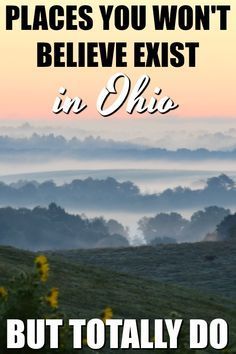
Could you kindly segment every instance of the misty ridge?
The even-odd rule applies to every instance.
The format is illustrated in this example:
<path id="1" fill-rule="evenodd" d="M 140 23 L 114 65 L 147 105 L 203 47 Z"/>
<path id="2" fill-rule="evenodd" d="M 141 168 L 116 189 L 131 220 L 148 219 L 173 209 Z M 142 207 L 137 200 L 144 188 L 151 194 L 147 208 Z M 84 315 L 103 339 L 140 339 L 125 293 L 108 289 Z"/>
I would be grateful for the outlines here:
<path id="1" fill-rule="evenodd" d="M 71 182 L 60 185 L 56 185 L 54 181 L 48 181 L 40 183 L 36 181 L 20 181 L 10 184 L 0 183 L 0 206 L 27 207 L 46 206 L 53 202 L 69 210 L 81 210 L 118 211 L 134 213 L 135 212 L 156 212 L 186 210 L 206 207 L 212 205 L 227 207 L 235 207 L 236 189 L 235 181 L 226 175 L 222 174 L 217 177 L 208 178 L 204 187 L 200 189 L 193 189 L 186 187 L 169 188 L 160 193 L 144 194 L 140 190 L 135 184 L 129 181 L 119 183 L 116 179 L 109 177 L 105 179 L 95 179 L 90 177 L 83 180 L 77 178 Z"/>
<path id="2" fill-rule="evenodd" d="M 213 241 L 221 241 L 230 239 L 231 235 L 224 230 L 218 233 L 218 227 L 224 220 L 228 220 L 229 215 L 233 217 L 233 224 L 235 224 L 235 216 L 231 215 L 231 210 L 215 206 L 211 206 L 194 212 L 189 219 L 184 218 L 181 214 L 175 212 L 167 213 L 159 213 L 154 216 L 141 218 L 138 222 L 139 229 L 142 233 L 147 244 L 153 245 L 188 242 Z"/>
<path id="3" fill-rule="evenodd" d="M 213 160 L 236 160 L 236 147 L 225 150 L 211 150 L 204 148 L 191 149 L 185 148 L 179 148 L 174 150 L 170 150 L 166 148 L 156 147 L 152 147 L 145 144 L 145 139 L 142 144 L 139 139 L 137 143 L 128 141 L 116 141 L 112 139 L 104 139 L 99 136 L 95 137 L 89 136 L 82 139 L 75 137 L 67 139 L 61 135 L 55 136 L 54 134 L 44 135 L 39 135 L 35 133 L 27 138 L 16 138 L 8 136 L 0 136 L 0 160 L 5 161 L 17 161 L 18 158 L 31 159 L 41 161 L 42 159 L 55 160 L 61 159 L 86 160 L 88 159 L 93 160 L 99 159 L 114 160 L 114 159 L 121 160 L 174 160 L 194 161 Z M 217 135 L 219 140 L 221 138 Z"/>
<path id="4" fill-rule="evenodd" d="M 58 137 L 62 136 L 69 141 L 75 137 L 82 141 L 89 137 L 99 138 L 106 141 L 112 140 L 119 143 L 130 144 L 133 146 L 141 146 L 153 148 L 161 148 L 169 150 L 176 150 L 181 148 L 193 150 L 201 148 L 217 151 L 220 150 L 226 151 L 236 149 L 236 130 L 231 120 L 219 119 L 211 121 L 206 118 L 203 120 L 199 118 L 193 119 L 170 118 L 155 121 L 151 119 L 146 118 L 133 121 L 119 120 L 117 121 L 113 120 L 86 121 L 82 120 L 78 121 L 71 121 L 55 120 L 48 125 L 40 121 L 23 123 L 15 122 L 4 121 L 0 123 L 2 137 L 10 137 L 20 139 L 24 138 L 29 139 L 35 134 L 42 136 L 54 135 Z M 124 139 L 124 131 L 126 132 Z"/>
<path id="5" fill-rule="evenodd" d="M 31 210 L 26 208 L 15 209 L 8 207 L 4 208 L 0 208 L 0 245 L 13 246 L 23 249 L 36 251 L 41 250 L 87 249 L 98 248 L 121 248 L 130 246 L 129 239 L 129 230 L 120 223 L 113 219 L 107 221 L 102 217 L 98 217 L 89 219 L 84 215 L 72 215 L 68 213 L 62 208 L 54 203 L 51 203 L 47 208 L 37 207 Z M 153 217 L 143 217 L 138 222 L 140 230 L 143 234 L 146 244 L 157 246 L 161 244 L 166 244 L 186 242 L 211 241 L 230 241 L 236 239 L 236 214 L 231 215 L 230 210 L 213 206 L 196 212 L 192 216 L 189 220 L 184 219 L 180 214 L 174 213 L 162 213 L 158 214 Z"/>
<path id="6" fill-rule="evenodd" d="M 52 202 L 47 208 L 37 207 L 32 210 L 24 208 L 14 209 L 9 207 L 5 208 L 0 208 L 0 244 L 31 250 L 63 249 L 84 248 L 129 247 L 127 230 L 119 223 L 115 220 L 111 220 L 105 221 L 102 217 L 98 218 L 89 219 L 84 215 L 71 215 L 65 212 L 66 211 Z"/>
<path id="7" fill-rule="evenodd" d="M 235 211 L 236 185 L 234 178 L 234 161 L 236 157 L 236 129 L 232 128 L 232 123 L 208 122 L 202 130 L 200 122 L 172 120 L 161 120 L 150 125 L 138 120 L 134 126 L 132 121 L 96 122 L 65 122 L 64 126 L 59 123 L 54 126 L 35 126 L 29 123 L 2 127 L 0 138 L 0 156 L 2 183 L 0 179 L 0 244 L 16 246 L 20 248 L 36 250 L 86 248 L 127 247 L 133 245 L 147 244 L 154 245 L 174 243 L 208 241 L 225 241 L 235 236 L 235 218 L 229 210 Z M 92 217 L 103 214 L 104 217 Z M 80 213 L 87 213 L 89 217 Z"/>

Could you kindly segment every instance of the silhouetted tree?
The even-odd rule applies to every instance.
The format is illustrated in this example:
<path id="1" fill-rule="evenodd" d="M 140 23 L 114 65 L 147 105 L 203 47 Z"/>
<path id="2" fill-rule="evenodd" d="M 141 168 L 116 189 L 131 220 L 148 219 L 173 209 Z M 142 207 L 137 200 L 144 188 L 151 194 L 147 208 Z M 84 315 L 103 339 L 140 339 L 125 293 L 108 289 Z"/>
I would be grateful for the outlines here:
<path id="1" fill-rule="evenodd" d="M 35 250 L 82 248 L 90 248 L 101 247 L 102 240 L 102 247 L 119 247 L 129 245 L 127 239 L 121 235 L 115 234 L 114 237 L 110 233 L 106 221 L 102 218 L 88 219 L 79 215 L 72 215 L 65 212 L 65 210 L 54 203 L 51 203 L 48 208 L 36 207 L 32 210 L 24 208 L 17 209 L 9 208 L 0 208 L 0 244 L 14 246 L 19 248 Z M 119 224 L 121 229 L 124 227 Z"/>
<path id="2" fill-rule="evenodd" d="M 223 240 L 228 240 L 232 239 L 236 240 L 236 213 L 232 215 L 229 215 L 218 225 L 216 230 L 217 232 L 218 238 L 220 241 Z"/>
<path id="3" fill-rule="evenodd" d="M 230 214 L 230 210 L 215 206 L 210 206 L 212 207 L 207 207 L 203 210 L 198 211 L 193 214 L 188 225 L 186 225 L 183 231 L 183 236 L 182 240 L 187 241 L 194 242 L 203 240 L 206 235 L 215 231 L 216 227 L 226 216 Z"/>
<path id="4" fill-rule="evenodd" d="M 188 221 L 181 216 L 180 214 L 176 213 L 164 214 L 166 213 L 160 213 L 153 217 L 145 217 L 139 220 L 138 224 L 139 226 L 139 230 L 141 230 L 145 238 L 148 243 L 153 240 L 159 238 L 163 239 L 167 237 L 169 238 L 180 239 L 182 232 Z"/>

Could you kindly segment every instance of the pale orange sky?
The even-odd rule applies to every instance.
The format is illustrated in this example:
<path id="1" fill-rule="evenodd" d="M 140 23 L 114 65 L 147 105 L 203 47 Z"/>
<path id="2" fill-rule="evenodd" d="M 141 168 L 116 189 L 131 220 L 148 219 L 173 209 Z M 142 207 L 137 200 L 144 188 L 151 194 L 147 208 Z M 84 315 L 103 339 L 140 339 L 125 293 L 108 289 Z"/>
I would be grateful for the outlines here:
<path id="1" fill-rule="evenodd" d="M 201 5 L 222 4 L 231 6 L 227 31 L 219 31 L 217 17 L 213 17 L 211 31 L 167 31 L 159 32 L 154 30 L 151 6 L 158 4 L 149 0 L 142 1 L 142 5 L 147 5 L 148 17 L 147 28 L 141 32 L 132 30 L 118 31 L 113 28 L 108 32 L 101 32 L 101 17 L 97 9 L 101 2 L 96 0 L 85 2 L 93 7 L 94 28 L 89 32 L 77 31 L 66 32 L 62 31 L 20 31 L 16 26 L 14 31 L 5 31 L 5 6 L 9 4 L 9 0 L 2 0 L 0 7 L 0 32 L 1 40 L 0 44 L 1 62 L 0 70 L 1 84 L 0 90 L 1 100 L 0 119 L 38 119 L 69 118 L 63 114 L 56 116 L 50 112 L 59 87 L 63 86 L 67 88 L 70 96 L 79 96 L 87 103 L 88 107 L 80 116 L 71 114 L 71 118 L 100 117 L 96 110 L 96 104 L 97 96 L 112 74 L 122 71 L 130 77 L 134 85 L 139 76 L 147 73 L 151 78 L 150 88 L 146 94 L 146 98 L 149 99 L 155 86 L 162 87 L 164 94 L 170 96 L 179 106 L 178 110 L 174 111 L 174 116 L 193 117 L 236 117 L 235 110 L 235 95 L 236 73 L 235 66 L 236 48 L 235 44 L 236 26 L 236 5 L 234 0 L 222 1 L 201 1 Z M 134 41 L 171 42 L 184 42 L 189 41 L 200 42 L 200 47 L 197 52 L 197 68 L 135 68 L 131 65 L 126 68 L 36 68 L 36 45 L 38 41 L 52 42 L 61 41 L 86 42 L 93 41 L 127 41 L 129 50 L 128 57 L 128 62 L 132 65 L 132 46 Z M 73 0 L 69 2 L 65 0 L 56 1 L 49 0 L 40 2 L 41 5 L 78 5 L 78 1 Z M 32 10 L 34 4 L 38 4 L 36 0 L 14 1 L 10 4 L 20 5 L 29 5 Z M 177 1 L 163 0 L 157 5 L 175 5 Z M 126 5 L 135 5 L 139 2 L 127 0 Z M 178 6 L 187 4 L 183 1 L 178 1 Z M 123 109 L 116 116 L 124 116 Z M 195 1 L 189 0 L 188 5 L 194 5 Z M 109 4 L 118 4 L 111 0 Z"/>

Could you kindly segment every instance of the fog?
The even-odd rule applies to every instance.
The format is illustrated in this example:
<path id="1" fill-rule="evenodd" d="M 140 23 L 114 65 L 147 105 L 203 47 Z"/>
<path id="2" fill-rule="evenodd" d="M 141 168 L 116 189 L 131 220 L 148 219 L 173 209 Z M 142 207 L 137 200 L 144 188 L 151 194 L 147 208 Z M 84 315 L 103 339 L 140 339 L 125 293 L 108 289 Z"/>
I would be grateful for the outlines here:
<path id="1" fill-rule="evenodd" d="M 236 149 L 236 128 L 234 120 L 216 119 L 182 119 L 178 118 L 117 119 L 102 118 L 101 120 L 79 119 L 75 120 L 59 119 L 45 121 L 41 120 L 23 123 L 18 121 L 2 121 L 0 125 L 1 131 L 0 135 L 3 139 L 3 145 L 5 136 L 13 138 L 23 139 L 21 150 L 12 142 L 10 146 L 5 146 L 0 153 L 0 181 L 9 184 L 22 180 L 42 182 L 52 180 L 59 186 L 77 179 L 83 180 L 89 177 L 99 180 L 104 180 L 108 177 L 114 177 L 118 182 L 131 181 L 139 188 L 142 194 L 160 193 L 168 189 L 174 189 L 178 187 L 189 187 L 192 191 L 204 188 L 208 178 L 225 174 L 232 179 L 236 180 L 236 166 L 235 159 L 227 157 L 227 153 Z M 129 235 L 131 244 L 135 245 L 144 243 L 144 239 L 138 228 L 137 222 L 144 216 L 154 216 L 155 212 L 114 211 L 105 211 L 94 208 L 69 208 L 65 209 L 74 214 L 83 213 L 90 217 L 104 216 L 107 220 L 112 218 L 129 227 Z M 162 159 L 146 158 L 144 153 L 143 158 L 139 158 L 138 151 L 143 151 L 147 148 L 161 148 L 168 149 L 167 153 L 183 148 L 192 150 L 205 148 L 210 155 L 212 150 L 226 153 L 226 157 L 207 159 L 201 151 L 195 159 Z M 65 144 L 74 137 L 81 140 L 91 137 L 91 150 L 89 145 L 90 138 L 87 143 L 89 149 L 81 151 L 76 145 L 75 152 L 70 148 L 65 155 L 60 147 L 60 141 L 55 143 L 54 136 L 68 139 Z M 36 146 L 31 149 L 31 136 L 36 133 L 41 137 L 52 133 L 55 145 L 54 150 L 46 147 L 39 141 L 42 146 L 42 151 Z M 200 207 L 187 207 L 183 209 L 179 208 L 178 212 L 187 219 Z M 121 158 L 115 153 L 124 147 L 130 152 L 131 157 L 134 149 L 134 158 Z M 97 155 L 93 156 L 93 152 L 97 152 L 96 143 L 105 155 L 101 158 Z M 83 156 L 84 151 L 89 151 L 90 155 Z M 230 205 L 231 211 L 235 211 L 234 206 Z M 107 151 L 112 157 L 106 158 Z"/>
<path id="2" fill-rule="evenodd" d="M 134 142 L 142 145 L 160 147 L 169 149 L 186 148 L 195 149 L 200 147 L 210 149 L 227 149 L 235 147 L 236 127 L 234 119 L 206 118 L 185 119 L 177 118 L 160 118 L 156 119 L 148 117 L 148 118 L 125 119 L 103 118 L 95 120 L 91 119 L 76 119 L 72 120 L 60 118 L 49 120 L 32 120 L 31 122 L 9 121 L 1 120 L 0 126 L 2 135 L 8 135 L 16 137 L 30 137 L 35 131 L 39 134 L 46 134 L 53 133 L 57 135 L 61 135 L 67 138 L 77 137 L 84 138 L 91 135 L 100 137 L 106 139 L 110 139 Z"/>
<path id="3" fill-rule="evenodd" d="M 121 182 L 128 180 L 135 183 L 140 189 L 142 193 L 158 193 L 168 188 L 174 188 L 178 186 L 189 187 L 192 189 L 196 189 L 204 187 L 207 178 L 215 176 L 223 173 L 234 179 L 236 176 L 236 166 L 235 161 L 212 161 L 198 162 L 155 161 L 145 161 L 141 162 L 127 161 L 74 161 L 63 160 L 59 161 L 37 163 L 33 162 L 0 163 L 0 168 L 2 175 L 0 175 L 0 181 L 8 183 L 16 182 L 20 180 L 35 180 L 41 182 L 52 180 L 59 185 L 70 182 L 75 179 L 84 179 L 91 177 L 98 179 L 104 179 L 108 177 L 112 177 Z"/>

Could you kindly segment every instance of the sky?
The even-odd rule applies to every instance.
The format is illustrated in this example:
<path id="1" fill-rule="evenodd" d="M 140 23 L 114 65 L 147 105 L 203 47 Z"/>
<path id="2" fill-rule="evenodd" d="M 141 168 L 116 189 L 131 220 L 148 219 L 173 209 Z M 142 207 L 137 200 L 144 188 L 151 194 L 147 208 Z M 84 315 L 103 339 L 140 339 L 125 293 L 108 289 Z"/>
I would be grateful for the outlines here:
<path id="1" fill-rule="evenodd" d="M 234 0 L 201 1 L 201 5 L 218 5 L 227 4 L 231 6 L 227 31 L 219 31 L 218 26 L 217 16 L 212 17 L 212 26 L 210 31 L 154 31 L 151 6 L 158 4 L 155 2 L 142 0 L 142 5 L 147 5 L 147 28 L 141 32 L 131 29 L 124 31 L 119 31 L 112 26 L 109 32 L 101 31 L 102 25 L 101 17 L 98 11 L 98 5 L 103 3 L 96 0 L 85 2 L 93 7 L 94 28 L 89 31 L 20 31 L 18 22 L 12 31 L 5 31 L 5 7 L 10 4 L 8 0 L 1 0 L 0 9 L 0 34 L 1 38 L 0 47 L 1 59 L 0 73 L 1 81 L 0 92 L 1 102 L 0 119 L 29 120 L 64 120 L 69 118 L 65 114 L 56 115 L 52 114 L 52 106 L 59 88 L 66 87 L 70 97 L 79 96 L 87 105 L 87 109 L 79 115 L 71 114 L 70 119 L 101 118 L 96 109 L 96 99 L 110 77 L 114 74 L 121 71 L 129 76 L 133 87 L 140 76 L 146 74 L 150 76 L 151 80 L 148 91 L 143 94 L 149 101 L 156 86 L 162 88 L 163 94 L 171 97 L 180 107 L 172 112 L 174 116 L 188 118 L 198 117 L 205 118 L 235 118 L 235 89 L 236 75 L 235 64 L 236 48 L 235 44 L 236 24 L 236 5 Z M 128 41 L 128 58 L 129 66 L 125 68 L 56 68 L 37 68 L 36 53 L 37 42 L 50 42 L 92 42 Z M 132 64 L 132 46 L 135 41 L 162 42 L 200 42 L 200 47 L 197 52 L 197 68 L 184 68 L 134 68 Z M 65 0 L 56 1 L 48 0 L 39 3 L 48 7 L 56 4 L 65 5 L 78 5 L 78 1 L 73 0 L 69 2 Z M 12 0 L 11 5 L 29 5 L 31 11 L 38 2 L 34 0 Z M 185 5 L 184 1 L 159 0 L 158 5 Z M 125 114 L 125 106 L 111 118 L 124 117 L 131 119 L 129 115 Z M 127 0 L 125 5 L 130 6 L 140 3 Z M 196 1 L 189 0 L 188 4 L 194 6 Z M 111 0 L 109 4 L 118 5 L 115 1 Z M 134 113 L 131 118 L 141 117 Z M 29 17 L 32 21 L 32 12 Z"/>

